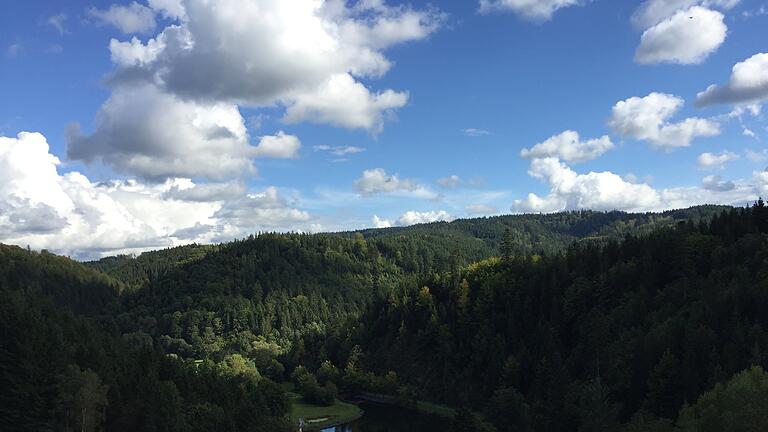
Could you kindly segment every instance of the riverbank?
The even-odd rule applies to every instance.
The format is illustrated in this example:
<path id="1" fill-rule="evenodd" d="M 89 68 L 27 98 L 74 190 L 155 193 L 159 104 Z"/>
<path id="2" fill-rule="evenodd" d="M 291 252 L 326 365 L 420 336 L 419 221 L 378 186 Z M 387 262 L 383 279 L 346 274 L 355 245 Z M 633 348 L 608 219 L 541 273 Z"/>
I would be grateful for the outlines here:
<path id="1" fill-rule="evenodd" d="M 288 382 L 281 384 L 289 395 L 291 424 L 298 425 L 303 418 L 305 431 L 315 431 L 336 426 L 348 424 L 362 417 L 365 411 L 357 405 L 362 404 L 371 404 L 394 407 L 399 409 L 410 410 L 417 413 L 452 420 L 456 414 L 456 410 L 448 406 L 425 401 L 417 401 L 405 402 L 401 399 L 390 395 L 362 392 L 348 400 L 335 400 L 332 406 L 323 406 L 306 403 L 301 395 L 297 393 L 292 383 Z"/>
<path id="2" fill-rule="evenodd" d="M 298 425 L 300 419 L 304 419 L 304 431 L 313 431 L 345 424 L 353 421 L 359 418 L 363 415 L 364 411 L 354 404 L 344 402 L 337 400 L 330 406 L 321 406 L 310 404 L 303 402 L 301 395 L 291 392 L 288 393 L 291 405 L 290 414 L 292 424 Z"/>
<path id="3" fill-rule="evenodd" d="M 395 406 L 416 411 L 425 414 L 429 414 L 451 419 L 456 416 L 456 410 L 445 405 L 424 401 L 415 401 L 407 404 L 397 397 L 381 394 L 364 392 L 356 396 L 356 399 L 367 402 Z"/>

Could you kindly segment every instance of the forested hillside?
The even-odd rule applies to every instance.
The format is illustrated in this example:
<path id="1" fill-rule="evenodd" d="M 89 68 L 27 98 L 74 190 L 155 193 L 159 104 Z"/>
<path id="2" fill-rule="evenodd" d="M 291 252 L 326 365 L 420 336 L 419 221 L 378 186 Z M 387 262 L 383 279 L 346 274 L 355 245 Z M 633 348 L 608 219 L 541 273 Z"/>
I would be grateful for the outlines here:
<path id="1" fill-rule="evenodd" d="M 412 226 L 345 232 L 331 235 L 351 239 L 361 234 L 365 240 L 376 240 L 377 247 L 383 255 L 395 261 L 397 265 L 411 272 L 421 273 L 434 271 L 437 267 L 446 265 L 454 251 L 459 249 L 463 262 L 472 262 L 501 254 L 502 243 L 519 255 L 559 252 L 575 241 L 581 239 L 607 239 L 647 233 L 661 227 L 670 226 L 681 220 L 706 220 L 727 208 L 722 206 L 698 206 L 693 208 L 656 213 L 639 213 L 582 211 L 551 214 L 528 214 L 457 220 L 452 222 L 439 222 Z M 134 287 L 139 287 L 164 275 L 174 268 L 197 261 L 210 252 L 218 251 L 220 246 L 195 244 L 144 253 L 137 257 L 125 256 L 110 257 L 85 264 L 110 275 Z"/>
<path id="2" fill-rule="evenodd" d="M 475 263 L 456 273 L 441 273 L 425 281 L 423 286 L 370 309 L 353 339 L 362 347 L 364 366 L 376 372 L 394 370 L 402 380 L 415 386 L 419 391 L 458 406 L 470 406 L 481 412 L 501 430 L 615 430 L 621 422 L 635 421 L 640 430 L 670 430 L 685 402 L 693 403 L 701 393 L 751 365 L 768 366 L 768 209 L 761 203 L 753 208 L 732 210 L 714 218 L 710 223 L 684 223 L 643 236 L 603 244 L 579 243 L 560 254 L 544 256 L 506 256 Z M 646 423 L 663 429 L 644 429 Z"/>
<path id="3" fill-rule="evenodd" d="M 255 369 L 243 357 L 231 356 L 217 364 L 211 361 L 196 362 L 169 355 L 132 335 L 123 333 L 113 315 L 119 311 L 119 292 L 122 285 L 108 277 L 73 261 L 44 252 L 38 253 L 0 244 L 0 431 L 138 431 L 243 431 L 292 430 L 285 419 L 288 402 L 281 388 L 267 379 L 260 379 Z"/>
<path id="4" fill-rule="evenodd" d="M 458 409 L 454 430 L 547 431 L 653 430 L 701 430 L 701 415 L 718 415 L 721 403 L 742 387 L 768 380 L 760 368 L 745 372 L 727 386 L 715 387 L 752 366 L 768 367 L 768 336 L 764 312 L 768 306 L 768 210 L 761 204 L 743 210 L 706 207 L 656 214 L 579 212 L 550 215 L 509 216 L 339 234 L 261 234 L 218 246 L 192 245 L 130 257 L 109 258 L 84 265 L 45 252 L 37 253 L 14 247 L 0 247 L 0 399 L 0 427 L 4 430 L 58 430 L 85 422 L 87 430 L 282 430 L 288 427 L 286 393 L 276 382 L 292 381 L 308 401 L 327 403 L 337 394 L 379 393 L 408 405 L 419 399 L 440 402 Z"/>

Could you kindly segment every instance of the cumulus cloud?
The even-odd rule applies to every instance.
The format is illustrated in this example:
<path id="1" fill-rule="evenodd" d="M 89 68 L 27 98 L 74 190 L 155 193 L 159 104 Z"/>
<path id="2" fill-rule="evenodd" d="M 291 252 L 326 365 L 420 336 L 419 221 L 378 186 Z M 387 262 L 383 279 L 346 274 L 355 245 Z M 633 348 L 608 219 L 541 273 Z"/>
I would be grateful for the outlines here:
<path id="1" fill-rule="evenodd" d="M 526 199 L 515 201 L 514 208 L 521 211 L 538 212 L 553 212 L 572 209 L 619 210 L 637 211 L 649 208 L 658 207 L 661 202 L 661 198 L 657 191 L 645 184 L 629 183 L 616 174 L 609 172 L 591 172 L 587 174 L 578 174 L 557 158 L 533 159 L 528 173 L 533 177 L 542 180 L 550 186 L 550 194 L 544 197 L 530 193 Z"/>
<path id="2" fill-rule="evenodd" d="M 594 159 L 615 147 L 608 135 L 600 138 L 582 141 L 577 131 L 567 130 L 560 134 L 552 137 L 543 142 L 537 144 L 529 149 L 522 149 L 520 155 L 524 158 L 531 159 L 538 158 L 555 157 L 568 162 L 582 162 Z"/>
<path id="3" fill-rule="evenodd" d="M 670 17 L 647 29 L 642 35 L 640 44 L 635 54 L 635 59 L 638 63 L 645 64 L 662 63 L 695 64 L 701 63 L 725 41 L 727 33 L 727 27 L 722 13 L 699 6 L 695 6 L 685 10 L 680 10 Z"/>
<path id="4" fill-rule="evenodd" d="M 711 85 L 704 91 L 697 94 L 697 105 L 702 106 L 724 103 L 742 104 L 757 103 L 768 100 L 768 53 L 759 53 L 733 66 L 730 80 L 725 86 Z"/>
<path id="5" fill-rule="evenodd" d="M 246 194 L 246 186 L 241 182 L 237 181 L 221 183 L 195 184 L 190 179 L 176 179 L 167 190 L 163 193 L 162 198 L 169 200 L 173 200 L 195 202 L 213 202 L 231 200 L 242 196 Z"/>
<path id="6" fill-rule="evenodd" d="M 256 173 L 251 160 L 258 152 L 257 148 L 250 145 L 243 118 L 235 105 L 223 103 L 205 104 L 183 99 L 161 91 L 153 85 L 147 84 L 135 87 L 121 86 L 115 89 L 96 117 L 96 131 L 90 135 L 83 135 L 76 125 L 69 130 L 67 154 L 70 158 L 87 162 L 100 160 L 121 172 L 138 175 L 145 178 L 162 179 L 168 177 L 204 177 L 218 179 L 234 176 L 244 172 Z"/>
<path id="7" fill-rule="evenodd" d="M 443 221 L 451 221 L 456 219 L 444 210 L 440 210 L 438 211 L 419 212 L 417 211 L 407 211 L 398 219 L 397 224 L 400 226 L 406 226 Z"/>
<path id="8" fill-rule="evenodd" d="M 375 214 L 372 218 L 372 223 L 375 229 L 376 228 L 389 228 L 393 226 L 393 225 L 392 221 L 386 219 L 380 218 L 376 215 Z"/>
<path id="9" fill-rule="evenodd" d="M 736 188 L 735 182 L 723 180 L 720 176 L 715 175 L 705 176 L 702 182 L 702 188 L 709 191 L 722 192 L 731 191 Z"/>
<path id="10" fill-rule="evenodd" d="M 153 9 L 138 3 L 134 1 L 127 6 L 115 4 L 104 10 L 94 8 L 88 9 L 88 14 L 97 20 L 99 23 L 112 25 L 122 32 L 127 34 L 136 33 L 147 33 L 153 31 L 156 26 L 155 15 Z"/>
<path id="11" fill-rule="evenodd" d="M 555 12 L 563 8 L 584 4 L 583 0 L 480 0 L 480 13 L 488 13 L 498 11 L 511 11 L 526 19 L 533 21 L 546 21 L 551 19 Z"/>
<path id="12" fill-rule="evenodd" d="M 550 188 L 549 194 L 543 197 L 532 193 L 525 199 L 515 201 L 512 208 L 514 211 L 547 213 L 568 210 L 590 209 L 599 210 L 646 211 L 658 211 L 704 204 L 742 205 L 754 200 L 762 184 L 768 184 L 768 174 L 755 173 L 751 181 L 738 183 L 724 181 L 716 176 L 705 178 L 701 187 L 680 187 L 657 190 L 647 184 L 630 182 L 609 171 L 579 174 L 562 162 L 555 158 L 533 159 L 529 172 L 530 175 L 545 182 Z"/>
<path id="13" fill-rule="evenodd" d="M 111 40 L 109 47 L 115 69 L 106 80 L 113 93 L 97 115 L 95 132 L 88 136 L 74 134 L 70 143 L 70 157 L 87 161 L 98 158 L 119 171 L 147 177 L 199 176 L 221 178 L 237 173 L 253 173 L 252 158 L 264 153 L 249 145 L 247 131 L 238 107 L 284 109 L 282 120 L 287 123 L 314 122 L 380 133 L 387 119 L 408 102 L 408 92 L 389 89 L 372 90 L 367 83 L 384 75 L 392 66 L 383 51 L 395 45 L 426 38 L 441 26 L 445 15 L 430 6 L 420 11 L 408 6 L 389 6 L 384 1 L 298 0 L 288 2 L 280 0 L 151 0 L 148 6 L 115 6 L 105 11 L 93 11 L 97 16 L 114 21 L 125 11 L 149 10 L 149 14 L 163 16 L 173 22 L 149 39 Z M 138 119 L 151 125 L 142 131 L 134 130 Z M 147 160 L 159 160 L 154 166 L 147 166 Z M 200 166 L 200 173 L 190 172 L 196 164 Z M 165 111 L 172 113 L 169 117 L 155 115 Z M 145 30 L 134 24 L 132 31 Z M 210 123 L 219 128 L 211 131 Z"/>
<path id="14" fill-rule="evenodd" d="M 436 194 L 414 180 L 406 179 L 401 179 L 398 174 L 389 175 L 383 168 L 377 168 L 375 169 L 365 170 L 360 177 L 354 183 L 354 187 L 361 195 L 368 196 L 378 194 L 399 194 L 421 198 L 432 199 L 436 198 Z"/>
<path id="15" fill-rule="evenodd" d="M 720 135 L 720 128 L 718 123 L 712 120 L 697 118 L 689 118 L 673 124 L 668 120 L 680 110 L 684 103 L 683 99 L 673 95 L 654 92 L 642 98 L 634 97 L 618 102 L 613 108 L 611 117 L 608 122 L 609 126 L 618 133 L 626 137 L 650 142 L 652 146 L 664 149 L 689 146 L 695 137 L 708 137 Z"/>
<path id="16" fill-rule="evenodd" d="M 392 114 L 395 109 L 405 106 L 408 100 L 408 93 L 389 90 L 373 94 L 362 84 L 354 79 L 349 73 L 332 75 L 329 80 L 314 91 L 298 94 L 295 98 L 287 107 L 283 120 L 289 123 L 296 123 L 306 121 L 329 124 L 353 129 L 358 128 L 379 132 L 383 129 L 385 116 Z"/>
<path id="17" fill-rule="evenodd" d="M 297 136 L 286 134 L 280 130 L 276 135 L 272 136 L 269 135 L 261 137 L 258 145 L 254 150 L 254 157 L 263 157 L 285 159 L 294 158 L 298 156 L 298 152 L 301 147 L 301 142 Z"/>
<path id="18" fill-rule="evenodd" d="M 700 154 L 697 159 L 699 167 L 704 169 L 711 168 L 717 168 L 722 167 L 725 163 L 740 159 L 739 155 L 729 151 L 724 151 L 718 154 L 715 154 L 707 152 Z"/>
<path id="19" fill-rule="evenodd" d="M 142 67 L 155 62 L 164 48 L 163 39 L 151 39 L 144 45 L 138 38 L 134 36 L 130 41 L 120 41 L 113 39 L 110 41 L 109 48 L 111 55 L 111 60 L 117 65 L 123 67 Z"/>
<path id="20" fill-rule="evenodd" d="M 325 1 L 301 0 L 289 2 L 274 0 L 223 0 L 216 2 L 200 0 L 184 0 L 183 5 L 185 13 L 179 24 L 168 27 L 144 45 L 149 50 L 154 44 L 159 50 L 153 61 L 140 65 L 121 64 L 114 79 L 132 79 L 137 75 L 150 79 L 168 91 L 191 98 L 233 102 L 255 106 L 270 105 L 280 101 L 290 105 L 301 102 L 288 119 L 298 119 L 300 114 L 356 127 L 367 127 L 376 121 L 344 121 L 336 111 L 343 108 L 333 105 L 327 114 L 320 105 L 338 103 L 338 92 L 350 92 L 354 99 L 343 101 L 348 105 L 354 102 L 371 103 L 371 98 L 361 98 L 360 88 L 352 77 L 379 77 L 392 66 L 381 51 L 396 44 L 425 38 L 439 27 L 444 15 L 432 9 L 418 11 L 402 6 L 388 6 L 380 1 L 365 1 L 349 6 L 342 0 Z M 388 108 L 391 101 L 373 98 L 373 102 Z M 370 113 L 372 108 L 363 105 L 363 111 Z"/>
<path id="21" fill-rule="evenodd" d="M 264 192 L 248 194 L 238 199 L 226 201 L 214 214 L 214 218 L 225 221 L 225 230 L 241 232 L 243 227 L 258 227 L 263 230 L 278 230 L 285 229 L 287 223 L 291 225 L 296 222 L 308 222 L 311 218 L 310 214 L 306 211 L 291 207 L 287 201 L 279 196 L 277 188 L 269 186 Z"/>
<path id="22" fill-rule="evenodd" d="M 438 211 L 429 211 L 425 212 L 411 211 L 404 212 L 394 223 L 392 220 L 381 218 L 376 215 L 372 217 L 371 222 L 375 228 L 389 228 L 395 226 L 409 226 L 419 224 L 431 223 L 441 221 L 451 221 L 456 219 L 446 211 L 440 210 Z"/>
<path id="23" fill-rule="evenodd" d="M 755 189 L 758 196 L 763 198 L 768 197 L 768 171 L 753 172 L 753 180 L 755 184 Z"/>
<path id="24" fill-rule="evenodd" d="M 177 19 L 183 19 L 186 15 L 183 0 L 148 0 L 149 5 L 153 10 L 167 18 L 176 20 Z"/>
<path id="25" fill-rule="evenodd" d="M 264 192 L 248 193 L 240 182 L 194 184 L 190 179 L 169 179 L 162 183 L 146 184 L 131 179 L 94 183 L 78 172 L 58 173 L 59 159 L 51 154 L 45 137 L 37 133 L 20 133 L 16 138 L 0 137 L 0 242 L 44 248 L 67 254 L 77 253 L 82 257 L 96 257 L 101 255 L 158 248 L 195 241 L 227 240 L 260 230 L 273 229 L 285 230 L 303 227 L 310 222 L 310 215 L 280 198 L 276 189 L 268 187 Z"/>

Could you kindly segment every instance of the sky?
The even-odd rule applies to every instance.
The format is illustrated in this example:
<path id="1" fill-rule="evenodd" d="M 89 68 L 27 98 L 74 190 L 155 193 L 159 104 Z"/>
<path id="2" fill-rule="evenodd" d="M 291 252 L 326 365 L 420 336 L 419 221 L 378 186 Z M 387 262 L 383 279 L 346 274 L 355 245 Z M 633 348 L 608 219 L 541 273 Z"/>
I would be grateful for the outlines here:
<path id="1" fill-rule="evenodd" d="M 768 0 L 455 0 L 438 2 L 381 0 L 70 0 L 0 1 L 0 242 L 50 250 L 82 259 L 188 244 L 226 241 L 265 231 L 323 232 L 394 226 L 514 213 L 545 213 L 569 210 L 659 211 L 702 204 L 745 205 L 768 193 L 768 122 L 762 106 L 768 101 Z"/>

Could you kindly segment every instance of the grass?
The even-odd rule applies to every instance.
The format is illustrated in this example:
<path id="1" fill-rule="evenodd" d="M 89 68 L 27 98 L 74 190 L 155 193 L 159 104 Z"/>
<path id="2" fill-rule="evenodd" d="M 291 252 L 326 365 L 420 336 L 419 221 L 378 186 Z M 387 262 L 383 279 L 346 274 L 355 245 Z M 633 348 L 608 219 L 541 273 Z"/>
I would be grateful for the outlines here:
<path id="1" fill-rule="evenodd" d="M 438 416 L 448 418 L 453 418 L 456 414 L 456 410 L 452 408 L 447 406 L 429 402 L 423 401 L 418 401 L 416 407 L 417 411 L 424 413 Z"/>
<path id="2" fill-rule="evenodd" d="M 297 425 L 300 418 L 304 418 L 307 429 L 321 429 L 330 426 L 348 422 L 358 417 L 362 412 L 360 408 L 354 405 L 336 400 L 332 406 L 321 406 L 305 403 L 302 399 L 301 395 L 290 392 L 288 394 L 291 404 L 290 414 L 292 424 Z"/>

